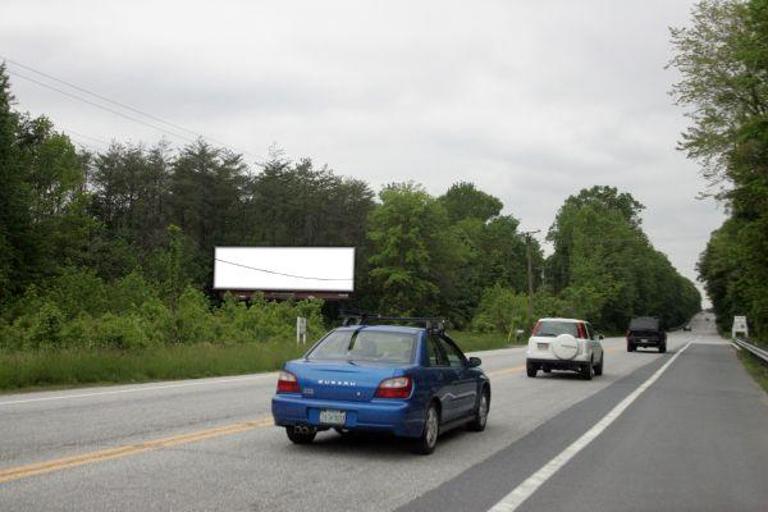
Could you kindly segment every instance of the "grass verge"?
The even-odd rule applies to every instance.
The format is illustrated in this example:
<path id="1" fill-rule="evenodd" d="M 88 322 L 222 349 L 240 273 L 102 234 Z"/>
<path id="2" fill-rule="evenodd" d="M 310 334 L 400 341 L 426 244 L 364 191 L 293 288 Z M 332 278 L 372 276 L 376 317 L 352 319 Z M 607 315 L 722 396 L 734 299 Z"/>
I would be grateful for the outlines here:
<path id="1" fill-rule="evenodd" d="M 277 370 L 288 360 L 300 356 L 309 346 L 299 346 L 291 342 L 265 342 L 231 345 L 198 344 L 154 347 L 138 351 L 99 350 L 93 351 L 53 351 L 0 353 L 0 391 L 71 387 L 87 385 L 146 382 L 150 381 L 184 379 L 243 374 Z M 453 332 L 452 336 L 465 352 L 501 348 L 508 346 L 504 335 L 463 332 Z"/>
<path id="2" fill-rule="evenodd" d="M 0 354 L 0 389 L 10 390 L 26 388 L 57 387 L 114 383 L 129 383 L 243 374 L 277 369 L 287 360 L 299 355 L 302 350 L 293 343 L 252 343 L 227 346 L 221 345 L 202 344 L 154 347 L 138 351 L 61 351 Z"/>
<path id="3" fill-rule="evenodd" d="M 507 343 L 507 335 L 496 333 L 481 333 L 465 331 L 449 331 L 447 334 L 453 339 L 464 352 L 468 352 L 497 349 L 509 347 L 516 344 L 518 345 L 527 343 L 527 337 L 519 343 L 515 343 L 513 338 L 513 344 Z"/>
<path id="4" fill-rule="evenodd" d="M 752 354 L 746 350 L 742 350 L 737 352 L 740 360 L 741 360 L 748 372 L 762 388 L 768 394 L 768 366 Z"/>

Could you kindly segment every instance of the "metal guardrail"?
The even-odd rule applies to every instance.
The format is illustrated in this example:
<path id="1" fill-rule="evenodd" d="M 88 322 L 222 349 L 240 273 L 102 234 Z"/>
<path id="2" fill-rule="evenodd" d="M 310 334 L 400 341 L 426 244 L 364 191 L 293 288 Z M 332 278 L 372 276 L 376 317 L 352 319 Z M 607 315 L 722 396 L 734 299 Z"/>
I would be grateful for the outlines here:
<path id="1" fill-rule="evenodd" d="M 748 351 L 760 359 L 763 363 L 768 365 L 768 351 L 753 344 L 745 340 L 738 338 L 733 338 L 732 342 L 738 346 Z"/>

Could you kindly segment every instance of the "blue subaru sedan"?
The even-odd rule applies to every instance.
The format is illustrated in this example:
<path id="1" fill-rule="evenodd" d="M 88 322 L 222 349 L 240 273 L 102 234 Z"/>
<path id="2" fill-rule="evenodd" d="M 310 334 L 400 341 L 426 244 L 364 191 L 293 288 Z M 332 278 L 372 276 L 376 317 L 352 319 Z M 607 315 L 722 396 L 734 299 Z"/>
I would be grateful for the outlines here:
<path id="1" fill-rule="evenodd" d="M 352 431 L 387 432 L 412 440 L 416 453 L 428 454 L 434 451 L 439 434 L 461 425 L 473 431 L 485 430 L 490 404 L 491 388 L 489 379 L 480 368 L 481 360 L 475 357 L 467 358 L 453 341 L 435 323 L 427 322 L 425 327 L 382 325 L 356 325 L 341 327 L 331 331 L 319 341 L 300 359 L 287 362 L 279 375 L 276 393 L 271 403 L 275 424 L 286 428 L 288 439 L 297 444 L 311 443 L 318 432 L 332 428 L 341 433 Z"/>

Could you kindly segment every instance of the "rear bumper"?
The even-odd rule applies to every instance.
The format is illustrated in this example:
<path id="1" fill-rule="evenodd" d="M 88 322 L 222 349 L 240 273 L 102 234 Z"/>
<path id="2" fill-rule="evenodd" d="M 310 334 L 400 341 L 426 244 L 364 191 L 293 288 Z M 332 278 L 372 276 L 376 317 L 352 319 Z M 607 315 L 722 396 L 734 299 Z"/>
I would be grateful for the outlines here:
<path id="1" fill-rule="evenodd" d="M 639 347 L 657 347 L 664 344 L 665 340 L 649 338 L 648 339 L 634 338 L 627 339 L 627 343 Z"/>
<path id="2" fill-rule="evenodd" d="M 418 437 L 423 432 L 424 414 L 423 408 L 415 406 L 410 400 L 374 400 L 370 402 L 356 402 L 331 400 L 309 399 L 297 394 L 279 394 L 272 398 L 272 412 L 275 424 L 279 426 L 306 425 L 321 428 L 339 427 L 350 430 L 387 432 L 404 437 Z M 344 425 L 331 425 L 321 423 L 319 418 L 321 409 L 337 410 L 346 412 L 346 421 Z"/>
<path id="3" fill-rule="evenodd" d="M 568 370 L 579 371 L 588 363 L 585 361 L 581 361 L 577 359 L 569 360 L 552 359 L 532 358 L 527 358 L 527 364 L 533 364 L 550 369 L 559 370 Z"/>
<path id="4" fill-rule="evenodd" d="M 552 363 L 562 362 L 565 363 L 584 363 L 590 360 L 592 353 L 588 351 L 580 350 L 578 354 L 571 360 L 560 360 L 553 352 L 533 350 L 529 349 L 526 353 L 526 360 L 531 362 Z"/>

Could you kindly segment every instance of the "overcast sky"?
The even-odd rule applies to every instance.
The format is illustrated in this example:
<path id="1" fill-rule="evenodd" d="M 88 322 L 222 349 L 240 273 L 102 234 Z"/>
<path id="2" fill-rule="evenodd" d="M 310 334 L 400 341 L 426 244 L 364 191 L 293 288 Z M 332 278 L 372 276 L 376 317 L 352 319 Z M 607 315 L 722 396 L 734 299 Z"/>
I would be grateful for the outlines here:
<path id="1" fill-rule="evenodd" d="M 712 230 L 720 225 L 724 214 L 714 201 L 695 198 L 706 187 L 695 164 L 674 148 L 686 120 L 667 94 L 676 73 L 663 69 L 671 54 L 667 27 L 686 24 L 692 2 L 683 0 L 622 1 L 618 0 L 396 1 L 138 1 L 131 2 L 3 0 L 0 6 L 0 54 L 244 151 L 248 160 L 262 159 L 273 142 L 294 158 L 308 156 L 342 174 L 367 179 L 375 189 L 390 181 L 415 180 L 437 195 L 455 181 L 468 180 L 503 200 L 506 212 L 520 219 L 525 229 L 547 229 L 564 199 L 584 187 L 607 184 L 630 192 L 645 205 L 644 226 L 655 246 L 666 253 L 682 274 L 695 279 L 695 263 Z M 79 102 L 16 76 L 11 78 L 19 109 L 48 115 L 77 141 L 99 147 L 111 139 L 156 142 L 164 133 Z M 9 70 L 63 88 L 59 84 L 9 63 Z"/>

